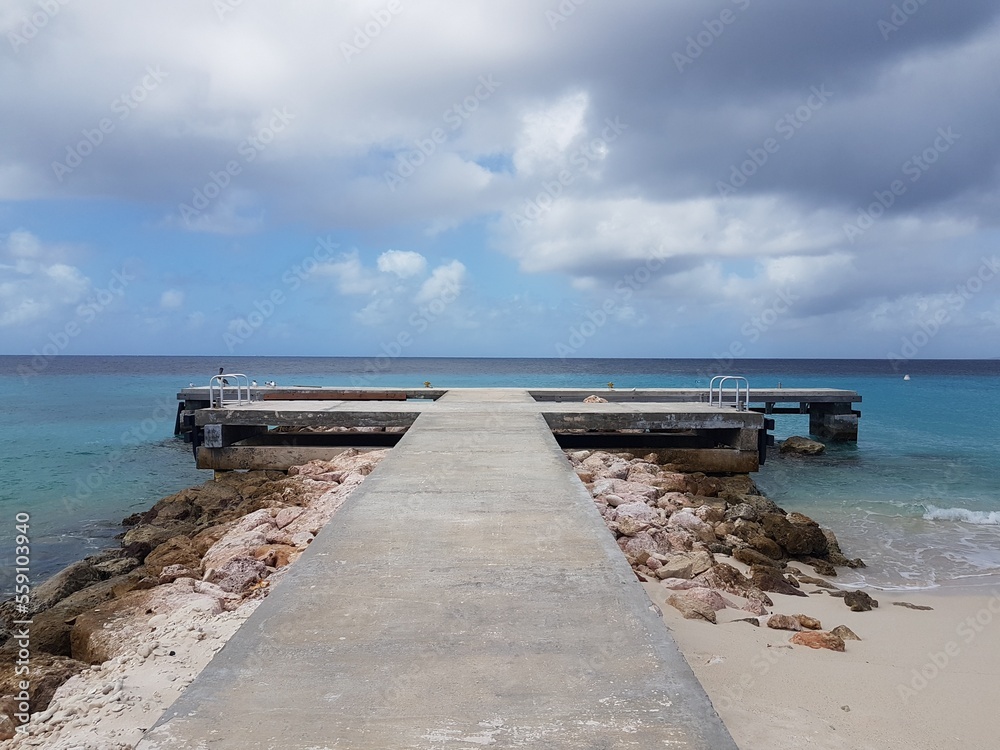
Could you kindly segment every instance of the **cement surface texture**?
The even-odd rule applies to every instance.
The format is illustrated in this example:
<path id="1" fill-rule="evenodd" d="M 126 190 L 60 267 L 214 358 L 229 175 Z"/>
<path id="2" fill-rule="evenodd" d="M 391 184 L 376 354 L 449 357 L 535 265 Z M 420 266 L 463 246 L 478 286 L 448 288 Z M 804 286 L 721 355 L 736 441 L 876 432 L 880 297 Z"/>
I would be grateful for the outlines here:
<path id="1" fill-rule="evenodd" d="M 537 409 L 517 408 L 531 398 L 522 390 L 449 391 L 438 403 L 449 408 L 425 412 L 218 655 L 139 744 L 140 750 L 175 748 L 321 750 L 326 748 L 388 750 L 418 748 L 687 748 L 732 750 L 736 747 L 648 599 Z"/>

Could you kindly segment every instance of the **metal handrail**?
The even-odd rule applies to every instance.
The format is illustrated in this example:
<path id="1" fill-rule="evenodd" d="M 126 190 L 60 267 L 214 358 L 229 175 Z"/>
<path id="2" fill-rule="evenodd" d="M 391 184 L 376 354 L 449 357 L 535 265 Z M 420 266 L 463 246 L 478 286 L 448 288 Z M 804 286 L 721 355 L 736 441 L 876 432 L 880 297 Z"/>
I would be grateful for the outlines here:
<path id="1" fill-rule="evenodd" d="M 230 384 L 226 381 L 232 378 L 235 382 L 237 394 L 237 405 L 241 405 L 244 403 L 243 392 L 244 386 L 246 391 L 246 397 L 245 402 L 249 404 L 251 400 L 250 381 L 247 375 L 240 373 L 227 373 L 213 376 L 210 380 L 209 389 L 209 404 L 210 408 L 222 407 L 225 405 L 224 396 L 224 388 Z M 215 389 L 216 383 L 218 386 L 218 402 L 216 402 L 215 395 Z"/>
<path id="2" fill-rule="evenodd" d="M 735 393 L 735 409 L 742 411 L 747 409 L 749 401 L 749 383 L 747 378 L 741 376 L 723 375 L 713 377 L 710 383 L 709 396 L 709 404 L 716 402 L 716 389 L 718 393 L 717 404 L 720 408 L 723 404 L 723 393 L 725 385 L 728 381 L 733 381 Z M 741 384 L 744 395 L 742 403 L 740 398 Z"/>

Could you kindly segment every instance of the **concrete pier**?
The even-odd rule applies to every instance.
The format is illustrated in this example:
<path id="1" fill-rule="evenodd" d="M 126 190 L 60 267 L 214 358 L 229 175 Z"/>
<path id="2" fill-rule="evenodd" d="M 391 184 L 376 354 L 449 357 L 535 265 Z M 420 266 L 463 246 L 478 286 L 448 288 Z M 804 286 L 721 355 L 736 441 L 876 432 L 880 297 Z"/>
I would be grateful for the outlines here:
<path id="1" fill-rule="evenodd" d="M 322 457 L 322 449 L 339 450 L 346 446 L 392 446 L 421 414 L 461 413 L 474 420 L 477 400 L 486 397 L 503 406 L 493 429 L 505 429 L 506 419 L 518 415 L 541 415 L 563 447 L 632 449 L 660 453 L 662 463 L 672 463 L 678 470 L 713 472 L 753 472 L 766 459 L 767 429 L 774 424 L 757 412 L 699 402 L 616 400 L 609 403 L 583 403 L 584 395 L 570 400 L 541 399 L 525 389 L 450 389 L 431 399 L 384 400 L 380 399 L 261 400 L 200 409 L 193 414 L 193 430 L 198 468 L 222 470 L 249 468 L 286 468 L 301 456 Z"/>
<path id="2" fill-rule="evenodd" d="M 217 750 L 309 749 L 384 750 L 482 746 L 497 748 L 673 748 L 735 750 L 735 746 L 601 519 L 587 490 L 573 472 L 538 404 L 523 390 L 448 391 L 431 409 L 421 409 L 404 436 L 257 610 L 137 747 L 143 750 L 208 747 Z"/>

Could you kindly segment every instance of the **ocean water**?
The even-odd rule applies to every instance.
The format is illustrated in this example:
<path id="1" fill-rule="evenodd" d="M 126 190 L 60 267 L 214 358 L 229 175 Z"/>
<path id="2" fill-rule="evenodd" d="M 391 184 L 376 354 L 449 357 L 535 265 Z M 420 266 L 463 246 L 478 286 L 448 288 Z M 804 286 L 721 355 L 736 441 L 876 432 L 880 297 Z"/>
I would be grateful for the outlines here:
<path id="1" fill-rule="evenodd" d="M 192 383 L 204 386 L 219 367 L 287 385 L 418 387 L 428 380 L 436 387 L 607 387 L 704 387 L 721 368 L 712 360 L 257 358 L 152 357 L 56 357 L 46 361 L 0 355 L 0 453 L 3 468 L 0 497 L 0 595 L 7 596 L 14 555 L 15 517 L 30 513 L 33 579 L 38 580 L 86 554 L 113 544 L 123 516 L 148 508 L 160 497 L 211 478 L 211 472 L 195 470 L 189 446 L 173 436 L 177 390 Z M 1000 399 L 996 398 L 1000 361 L 913 361 L 906 363 L 907 380 L 885 360 L 740 360 L 725 372 L 747 376 L 752 386 L 835 387 L 857 390 L 863 397 L 859 443 L 831 445 L 825 455 L 808 459 L 781 457 L 774 451 L 755 478 L 765 491 L 788 510 L 802 511 L 836 532 L 848 556 L 861 556 L 870 567 L 841 575 L 842 582 L 878 587 L 923 588 L 976 580 L 1000 573 L 1000 465 L 995 425 L 1000 424 Z M 806 433 L 809 419 L 803 415 L 777 416 L 776 438 Z"/>

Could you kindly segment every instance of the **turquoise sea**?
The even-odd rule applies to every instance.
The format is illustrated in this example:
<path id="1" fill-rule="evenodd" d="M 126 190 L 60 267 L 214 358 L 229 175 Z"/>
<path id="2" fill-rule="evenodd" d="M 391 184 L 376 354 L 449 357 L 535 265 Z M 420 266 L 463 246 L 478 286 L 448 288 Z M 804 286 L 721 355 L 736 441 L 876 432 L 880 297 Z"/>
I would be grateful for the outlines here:
<path id="1" fill-rule="evenodd" d="M 211 473 L 195 469 L 189 446 L 173 437 L 176 392 L 188 384 L 206 385 L 218 367 L 286 385 L 418 387 L 428 380 L 436 387 L 515 386 L 602 388 L 610 381 L 618 387 L 707 387 L 711 376 L 724 370 L 713 360 L 680 360 L 347 358 L 57 357 L 46 360 L 0 355 L 0 453 L 3 469 L 0 485 L 0 595 L 7 598 L 14 553 L 15 516 L 29 512 L 32 543 L 32 578 L 40 579 L 88 553 L 112 544 L 123 516 L 148 508 L 160 497 L 211 478 Z M 897 370 L 887 360 L 741 360 L 723 371 L 747 376 L 752 386 L 853 388 L 864 396 L 859 443 L 830 446 L 825 456 L 793 460 L 773 453 L 755 479 L 783 507 L 808 514 L 837 533 L 847 555 L 865 558 L 870 567 L 842 575 L 842 581 L 881 587 L 925 588 L 1000 573 L 1000 458 L 996 430 L 1000 420 L 1000 361 L 910 361 Z M 807 431 L 807 416 L 777 416 L 777 439 Z"/>

